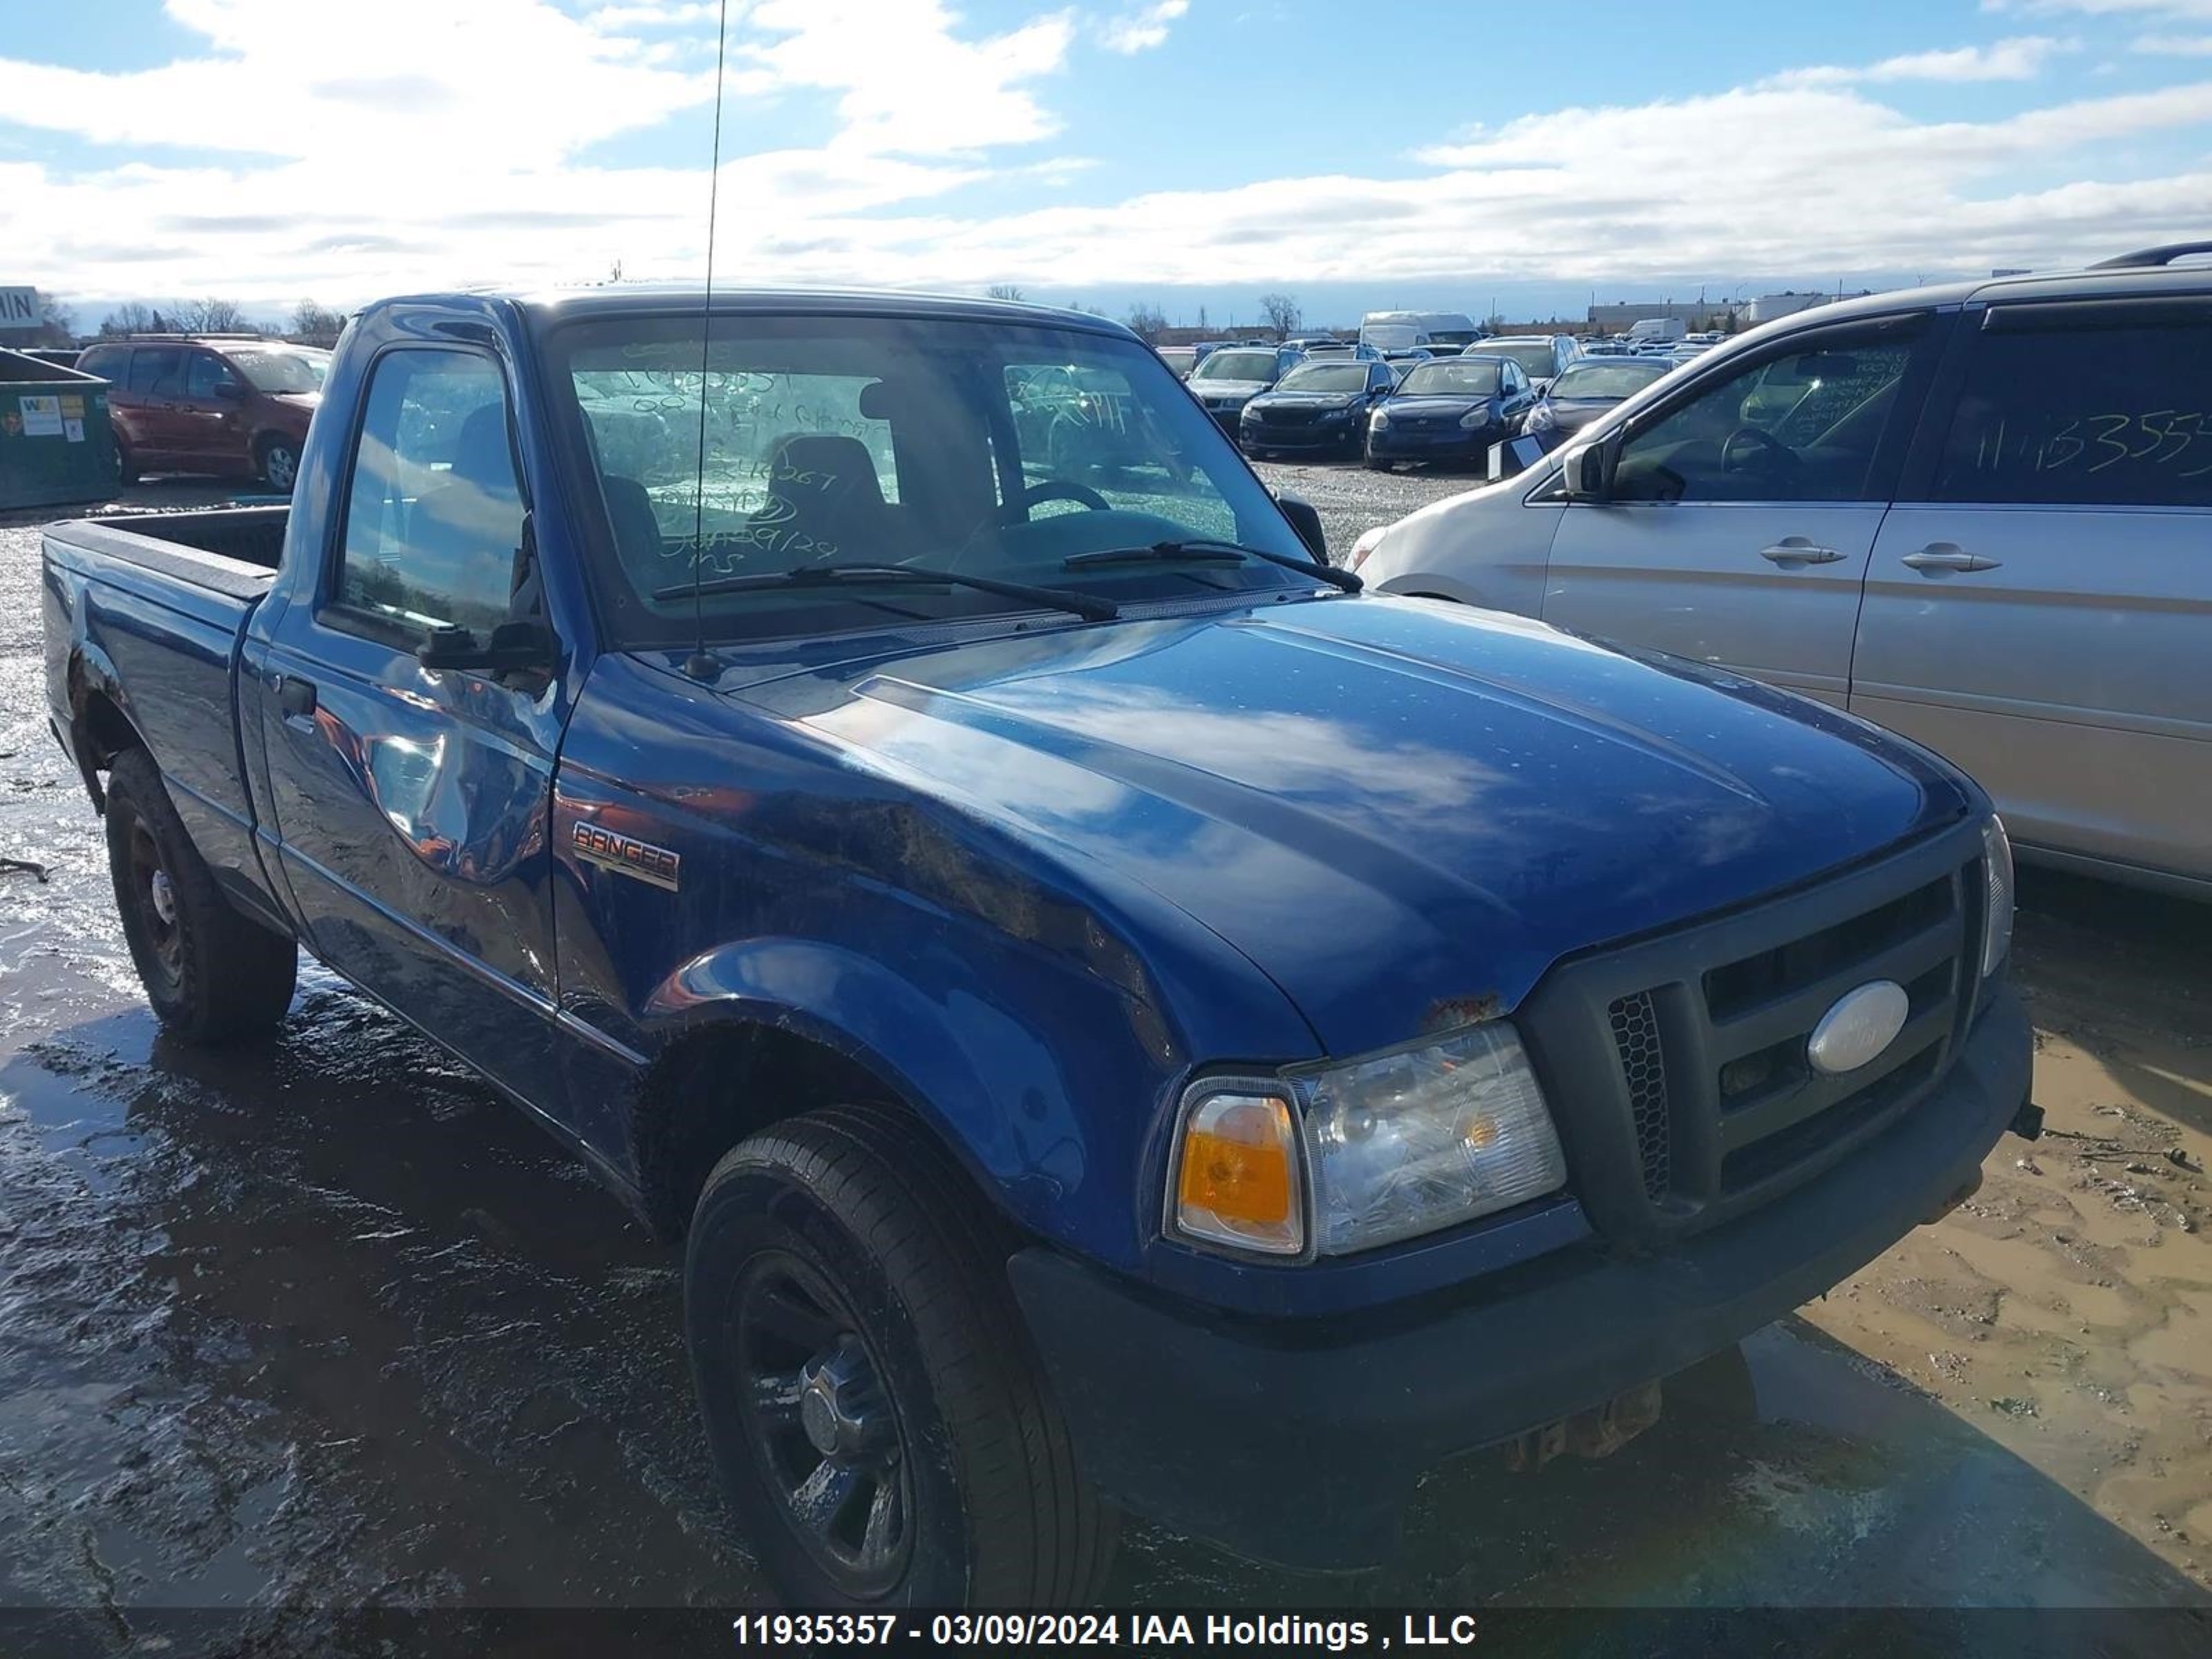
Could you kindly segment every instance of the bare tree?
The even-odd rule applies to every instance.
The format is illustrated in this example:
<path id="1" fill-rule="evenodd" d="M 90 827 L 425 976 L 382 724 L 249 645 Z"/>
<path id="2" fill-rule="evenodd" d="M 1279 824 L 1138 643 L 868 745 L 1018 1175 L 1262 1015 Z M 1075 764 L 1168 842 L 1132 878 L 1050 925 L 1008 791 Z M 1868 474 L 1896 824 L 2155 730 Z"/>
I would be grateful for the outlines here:
<path id="1" fill-rule="evenodd" d="M 118 306 L 101 319 L 99 331 L 105 336 L 116 336 L 156 331 L 158 324 L 158 314 L 143 303 L 133 301 Z"/>
<path id="2" fill-rule="evenodd" d="M 304 300 L 295 307 L 290 320 L 292 335 L 304 343 L 319 345 L 333 345 L 346 325 L 345 314 L 310 300 Z"/>
<path id="3" fill-rule="evenodd" d="M 184 303 L 174 317 L 178 331 L 188 333 L 217 333 L 242 331 L 247 325 L 244 311 L 235 301 L 210 297 Z"/>
<path id="4" fill-rule="evenodd" d="M 1287 337 L 1299 327 L 1302 320 L 1302 313 L 1295 296 L 1285 292 L 1273 292 L 1261 295 L 1259 302 L 1270 326 L 1280 339 Z"/>
<path id="5" fill-rule="evenodd" d="M 1140 303 L 1133 307 L 1127 316 L 1127 325 L 1144 341 L 1155 345 L 1170 325 L 1164 313 L 1157 305 Z"/>
<path id="6" fill-rule="evenodd" d="M 75 343 L 75 319 L 72 308 L 53 296 L 40 295 L 40 321 L 31 343 L 45 346 L 68 347 Z"/>
<path id="7" fill-rule="evenodd" d="M 987 297 L 997 301 L 1013 302 L 1022 302 L 1024 299 L 1024 291 L 1018 286 L 1009 283 L 994 283 L 986 289 Z"/>

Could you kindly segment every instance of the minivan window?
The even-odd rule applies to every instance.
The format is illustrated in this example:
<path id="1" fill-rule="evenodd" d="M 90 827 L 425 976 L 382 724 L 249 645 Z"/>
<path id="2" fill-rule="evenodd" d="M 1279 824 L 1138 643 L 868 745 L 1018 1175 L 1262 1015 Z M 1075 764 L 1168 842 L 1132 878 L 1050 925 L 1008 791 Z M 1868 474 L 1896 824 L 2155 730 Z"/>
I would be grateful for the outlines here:
<path id="1" fill-rule="evenodd" d="M 2141 326 L 2100 326 L 2095 307 L 2083 307 L 2079 327 L 1978 332 L 1936 477 L 1932 495 L 1941 501 L 2002 504 L 2209 507 L 2212 501 L 2212 330 L 2208 319 L 2152 322 Z"/>
<path id="2" fill-rule="evenodd" d="M 174 346 L 140 346 L 135 349 L 130 374 L 129 391 L 140 395 L 181 396 L 184 349 Z"/>
<path id="3" fill-rule="evenodd" d="M 193 399 L 204 400 L 215 398 L 221 386 L 236 383 L 236 377 L 228 371 L 222 361 L 210 353 L 196 351 L 191 356 L 187 375 L 186 395 Z"/>
<path id="4" fill-rule="evenodd" d="M 524 516 L 508 433 L 504 383 L 495 362 L 472 353 L 425 348 L 391 351 L 377 361 L 369 385 L 346 506 L 337 603 L 377 633 L 409 640 L 443 623 L 467 627 L 482 637 L 509 617 Z"/>
<path id="5" fill-rule="evenodd" d="M 1858 330 L 1838 329 L 1753 355 L 1735 372 L 1705 386 L 1629 433 L 1616 470 L 1614 494 L 1618 500 L 1659 501 L 1844 501 L 1887 499 L 1888 481 L 1875 476 L 1877 451 L 1921 331 L 1917 321 L 1902 327 L 1890 321 Z"/>
<path id="6" fill-rule="evenodd" d="M 1281 589 L 1304 580 L 1268 561 L 1182 562 L 1148 558 L 1070 566 L 1071 558 L 1191 539 L 1229 540 L 1299 559 L 1307 554 L 1259 481 L 1159 358 L 1136 340 L 1073 329 L 965 319 L 750 313 L 716 318 L 706 344 L 697 316 L 583 320 L 555 331 L 546 347 L 550 384 L 570 392 L 556 411 L 605 509 L 605 555 L 589 562 L 608 632 L 625 647 L 689 645 L 699 628 L 711 641 L 786 638 L 1035 611 L 1036 601 L 950 585 L 775 584 L 801 566 L 904 564 L 1097 596 L 1120 603 Z M 765 576 L 769 584 L 703 595 L 696 623 L 689 581 Z M 699 468 L 701 400 L 706 415 L 706 466 Z"/>

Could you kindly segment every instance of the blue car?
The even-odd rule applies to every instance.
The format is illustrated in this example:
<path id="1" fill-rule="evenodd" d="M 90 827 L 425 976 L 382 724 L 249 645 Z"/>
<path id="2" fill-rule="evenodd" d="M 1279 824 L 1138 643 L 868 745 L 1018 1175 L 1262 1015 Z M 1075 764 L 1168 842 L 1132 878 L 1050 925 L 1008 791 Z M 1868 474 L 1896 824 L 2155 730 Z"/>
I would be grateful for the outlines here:
<path id="1" fill-rule="evenodd" d="M 428 294 L 369 307 L 343 336 L 289 507 L 87 520 L 48 532 L 42 581 L 51 721 L 105 827 L 122 928 L 149 1003 L 178 1041 L 250 1042 L 285 1020 L 302 951 L 487 1077 L 674 1247 L 704 1437 L 749 1554 L 799 1607 L 1096 1605 L 1122 1511 L 1293 1565 L 1358 1567 L 1388 1558 L 1424 1474 L 1480 1445 L 1612 1447 L 1657 1417 L 1657 1382 L 1821 1293 L 1966 1194 L 2008 1125 L 2031 1131 L 2029 1028 L 2006 975 L 2011 865 L 1983 792 L 1926 750 L 1747 679 L 1456 606 L 1374 594 L 1328 562 L 1315 509 L 1272 495 L 1161 361 L 1126 329 L 1087 314 L 910 295 L 726 294 L 625 286 L 550 295 Z M 1070 394 L 1115 445 L 1072 476 L 1053 457 Z"/>
<path id="2" fill-rule="evenodd" d="M 1465 465 L 1486 462 L 1491 447 L 1513 436 L 1536 399 L 1525 374 L 1511 358 L 1476 352 L 1414 365 L 1368 419 L 1364 451 L 1368 466 L 1387 471 L 1401 461 Z"/>

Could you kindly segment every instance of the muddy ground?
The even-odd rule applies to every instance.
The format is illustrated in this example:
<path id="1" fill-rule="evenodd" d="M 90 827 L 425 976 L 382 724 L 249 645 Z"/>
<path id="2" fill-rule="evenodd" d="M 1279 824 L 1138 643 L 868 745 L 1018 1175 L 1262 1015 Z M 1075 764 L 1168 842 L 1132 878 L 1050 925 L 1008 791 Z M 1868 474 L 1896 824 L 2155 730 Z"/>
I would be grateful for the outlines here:
<path id="1" fill-rule="evenodd" d="M 0 1607 L 45 1610 L 14 1637 L 81 1652 L 152 1652 L 159 1607 L 249 1607 L 256 1627 L 311 1641 L 332 1607 L 745 1604 L 767 1594 L 711 1480 L 678 1343 L 678 1270 L 562 1152 L 441 1054 L 314 970 L 273 1047 L 208 1055 L 160 1037 L 136 988 L 113 918 L 96 822 L 44 727 L 35 529 L 0 527 L 0 855 L 46 864 L 51 878 L 0 872 Z M 1584 1606 L 2212 1607 L 2212 909 L 2033 873 L 2024 881 L 2017 957 L 2039 1032 L 2037 1097 L 2051 1112 L 2046 1139 L 2000 1145 L 1979 1196 L 1817 1304 L 1669 1386 L 1663 1424 L 1610 1461 L 1510 1477 L 1486 1455 L 1441 1470 L 1425 1487 L 1401 1558 L 1358 1595 L 1380 1602 Z M 1339 1602 L 1345 1583 L 1280 1576 L 1141 1528 L 1126 1543 L 1113 1596 L 1150 1604 Z M 1270 470 L 1322 508 L 1335 544 L 1465 483 L 1322 466 Z M 142 501 L 185 505 L 191 491 L 154 484 Z M 2014 1628 L 1983 1644 L 2019 1652 Z"/>

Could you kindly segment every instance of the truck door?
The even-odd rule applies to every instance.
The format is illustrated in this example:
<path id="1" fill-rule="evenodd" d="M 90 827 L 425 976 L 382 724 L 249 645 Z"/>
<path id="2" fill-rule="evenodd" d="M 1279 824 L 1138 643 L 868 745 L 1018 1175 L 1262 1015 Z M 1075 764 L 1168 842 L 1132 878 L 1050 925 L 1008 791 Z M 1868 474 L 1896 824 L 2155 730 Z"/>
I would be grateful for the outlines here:
<path id="1" fill-rule="evenodd" d="M 568 700 L 564 684 L 507 683 L 487 673 L 425 670 L 414 654 L 432 626 L 458 623 L 485 639 L 496 623 L 533 614 L 537 583 L 517 584 L 526 520 L 502 366 L 490 353 L 462 348 L 398 347 L 372 365 L 360 427 L 312 607 L 295 603 L 276 623 L 262 683 L 264 731 L 283 864 L 317 952 L 331 965 L 538 1104 L 561 1099 L 551 1038 L 556 1006 L 547 828 L 551 776 Z"/>
<path id="2" fill-rule="evenodd" d="M 1629 426 L 1618 460 L 1613 501 L 1568 504 L 1553 544 L 1542 613 L 1547 621 L 1727 668 L 1843 706 L 1848 701 L 1853 635 L 1867 564 L 1929 374 L 1930 317 L 1916 313 L 1806 331 L 1737 357 L 1728 372 L 1701 377 L 1671 399 L 1650 406 Z"/>
<path id="3" fill-rule="evenodd" d="M 2212 877 L 2212 677 L 2204 659 L 2212 626 L 2212 301 L 2197 295 L 2005 302 L 1969 317 L 1955 341 L 1915 459 L 1875 548 L 1860 622 L 1850 708 L 1929 745 L 1971 773 L 1993 795 L 2016 842 L 2121 864 Z"/>

